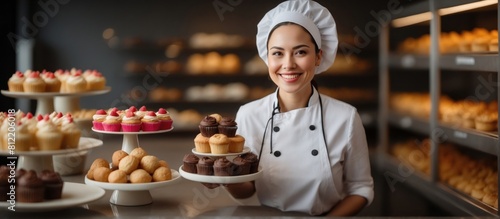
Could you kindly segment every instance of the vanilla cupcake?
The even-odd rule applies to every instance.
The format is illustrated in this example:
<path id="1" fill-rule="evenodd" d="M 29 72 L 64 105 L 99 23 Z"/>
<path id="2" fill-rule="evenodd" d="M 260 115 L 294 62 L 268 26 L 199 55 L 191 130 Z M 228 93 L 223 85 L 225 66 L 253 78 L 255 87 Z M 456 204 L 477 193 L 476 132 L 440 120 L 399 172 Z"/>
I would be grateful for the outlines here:
<path id="1" fill-rule="evenodd" d="M 60 131 L 53 123 L 50 119 L 48 115 L 46 115 L 43 120 L 38 122 L 37 128 L 36 137 L 37 144 L 40 150 L 57 150 L 61 149 L 62 142 L 63 138 L 63 134 Z"/>
<path id="2" fill-rule="evenodd" d="M 92 120 L 93 126 L 93 128 L 96 130 L 104 130 L 104 128 L 102 124 L 102 122 L 106 119 L 107 115 L 106 111 L 102 110 L 104 109 L 100 109 L 95 112 L 96 113 L 92 116 L 93 122 Z"/>
<path id="3" fill-rule="evenodd" d="M 160 127 L 160 122 L 158 118 L 155 113 L 151 111 L 147 113 L 146 114 L 141 120 L 142 124 L 142 130 L 145 131 L 158 131 Z"/>
<path id="4" fill-rule="evenodd" d="M 117 132 L 121 130 L 121 119 L 116 110 L 113 110 L 107 115 L 105 120 L 102 123 L 103 127 L 105 131 L 112 131 Z"/>
<path id="5" fill-rule="evenodd" d="M 93 70 L 88 76 L 84 77 L 86 79 L 87 83 L 87 90 L 93 91 L 94 90 L 103 90 L 105 87 L 106 81 L 105 77 L 103 77 L 101 73 L 95 70 Z"/>
<path id="6" fill-rule="evenodd" d="M 79 143 L 81 135 L 81 131 L 78 127 L 74 122 L 72 117 L 70 116 L 65 116 L 62 122 L 61 127 L 60 129 L 63 135 L 62 146 L 62 148 L 78 148 Z"/>
<path id="7" fill-rule="evenodd" d="M 121 125 L 123 132 L 138 132 L 141 130 L 142 126 L 142 124 L 141 119 L 132 112 L 127 110 L 124 117 L 122 117 L 121 124 Z"/>
<path id="8" fill-rule="evenodd" d="M 160 130 L 167 130 L 172 128 L 173 121 L 171 117 L 170 116 L 169 112 L 163 108 L 160 108 L 156 113 L 157 116 L 160 122 Z"/>
<path id="9" fill-rule="evenodd" d="M 40 76 L 39 72 L 33 72 L 24 80 L 23 84 L 23 88 L 24 92 L 45 92 L 46 87 L 46 83 L 44 81 Z"/>
<path id="10" fill-rule="evenodd" d="M 69 71 L 66 71 L 59 69 L 54 72 L 54 76 L 61 82 L 60 90 L 58 91 L 62 92 L 66 92 L 66 81 L 67 79 L 70 75 Z"/>
<path id="11" fill-rule="evenodd" d="M 32 137 L 34 136 L 29 133 L 28 126 L 27 124 L 23 124 L 22 122 L 18 122 L 15 133 L 15 150 L 18 151 L 29 151 L 33 144 L 34 138 Z"/>
<path id="12" fill-rule="evenodd" d="M 76 73 L 70 75 L 66 80 L 66 84 L 65 91 L 69 93 L 74 93 L 85 92 L 87 89 L 87 82 L 81 74 L 81 71 L 77 71 Z"/>
<path id="13" fill-rule="evenodd" d="M 148 112 L 147 108 L 145 106 L 141 106 L 139 110 L 135 111 L 135 114 L 140 118 L 142 119 Z"/>
<path id="14" fill-rule="evenodd" d="M 213 154 L 227 154 L 229 151 L 229 140 L 227 136 L 223 134 L 214 134 L 209 138 L 209 142 L 212 155 Z"/>
<path id="15" fill-rule="evenodd" d="M 9 91 L 14 92 L 22 92 L 24 91 L 23 86 L 23 84 L 26 78 L 25 78 L 23 73 L 19 71 L 17 71 L 9 78 L 8 83 L 8 85 Z"/>
<path id="16" fill-rule="evenodd" d="M 209 142 L 209 138 L 204 136 L 200 133 L 194 138 L 195 149 L 197 152 L 204 153 L 211 153 L 211 150 Z"/>
<path id="17" fill-rule="evenodd" d="M 56 77 L 55 77 L 54 73 L 46 71 L 44 71 L 41 75 L 42 78 L 46 84 L 46 92 L 60 92 L 61 86 L 61 81 Z"/>

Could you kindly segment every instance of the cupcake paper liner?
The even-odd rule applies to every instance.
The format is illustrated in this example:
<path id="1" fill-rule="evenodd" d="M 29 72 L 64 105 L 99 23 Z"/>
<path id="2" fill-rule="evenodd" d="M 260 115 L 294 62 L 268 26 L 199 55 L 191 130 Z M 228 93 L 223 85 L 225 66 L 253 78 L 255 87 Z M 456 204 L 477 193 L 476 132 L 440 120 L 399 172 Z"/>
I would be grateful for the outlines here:
<path id="1" fill-rule="evenodd" d="M 142 126 L 142 124 L 140 123 L 136 124 L 132 124 L 122 123 L 121 125 L 123 133 L 124 132 L 139 132 L 141 130 Z"/>
<path id="2" fill-rule="evenodd" d="M 160 123 L 160 128 L 158 129 L 163 130 L 167 130 L 172 128 L 173 121 L 171 120 L 161 120 Z"/>
<path id="3" fill-rule="evenodd" d="M 15 201 L 31 203 L 38 202 L 42 202 L 44 198 L 44 187 L 27 188 L 19 186 L 18 185 L 16 192 L 16 196 L 17 200 Z"/>
<path id="4" fill-rule="evenodd" d="M 210 144 L 211 153 L 214 154 L 227 154 L 229 151 L 229 144 Z"/>
<path id="5" fill-rule="evenodd" d="M 97 130 L 102 130 L 100 131 L 104 130 L 104 128 L 102 124 L 102 122 L 94 121 L 92 121 L 93 125 L 93 128 Z"/>
<path id="6" fill-rule="evenodd" d="M 145 131 L 158 131 L 160 127 L 160 122 L 142 122 L 142 130 Z"/>
<path id="7" fill-rule="evenodd" d="M 121 124 L 117 123 L 102 123 L 103 127 L 105 131 L 112 131 L 117 132 L 121 131 Z"/>
<path id="8" fill-rule="evenodd" d="M 221 134 L 223 134 L 227 136 L 228 137 L 235 137 L 236 131 L 237 131 L 237 127 L 233 126 L 235 127 L 223 126 L 218 126 L 218 132 Z"/>
<path id="9" fill-rule="evenodd" d="M 78 147 L 81 135 L 81 132 L 75 132 L 71 133 L 63 133 L 62 147 L 65 148 L 76 148 Z"/>
<path id="10" fill-rule="evenodd" d="M 204 137 L 211 137 L 213 135 L 218 133 L 218 127 L 216 126 L 201 126 L 200 124 L 199 128 L 201 133 Z"/>

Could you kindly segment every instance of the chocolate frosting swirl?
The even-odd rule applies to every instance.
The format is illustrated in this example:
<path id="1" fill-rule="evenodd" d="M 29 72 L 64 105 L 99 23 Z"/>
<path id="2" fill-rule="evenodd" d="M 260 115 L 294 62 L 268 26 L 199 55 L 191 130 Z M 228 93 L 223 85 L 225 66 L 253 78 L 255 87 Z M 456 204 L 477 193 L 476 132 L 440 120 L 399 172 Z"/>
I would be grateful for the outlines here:
<path id="1" fill-rule="evenodd" d="M 229 165 L 229 168 L 232 164 L 229 160 L 224 157 L 223 157 L 216 159 L 214 163 L 214 167 L 228 167 Z"/>
<path id="2" fill-rule="evenodd" d="M 214 164 L 214 160 L 212 158 L 208 157 L 203 157 L 199 159 L 198 164 L 200 165 L 213 166 Z"/>
<path id="3" fill-rule="evenodd" d="M 218 126 L 218 124 L 215 117 L 210 116 L 206 116 L 201 120 L 200 125 L 203 126 Z"/>
<path id="4" fill-rule="evenodd" d="M 39 178 L 38 177 L 35 171 L 31 170 L 30 170 L 19 179 L 18 185 L 22 186 L 35 187 L 42 187 L 43 185 L 43 181 Z"/>
<path id="5" fill-rule="evenodd" d="M 237 124 L 233 118 L 227 117 L 223 117 L 220 122 L 219 125 L 224 126 L 237 126 Z"/>
<path id="6" fill-rule="evenodd" d="M 196 155 L 192 154 L 186 154 L 183 159 L 183 162 L 195 164 L 198 163 L 199 159 Z"/>

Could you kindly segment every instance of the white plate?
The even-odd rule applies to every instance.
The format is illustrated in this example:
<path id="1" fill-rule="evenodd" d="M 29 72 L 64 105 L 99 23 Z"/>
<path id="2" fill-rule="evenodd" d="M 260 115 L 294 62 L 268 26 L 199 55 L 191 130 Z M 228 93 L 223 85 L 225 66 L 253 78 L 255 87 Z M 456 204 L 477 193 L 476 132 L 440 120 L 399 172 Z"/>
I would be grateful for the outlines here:
<path id="1" fill-rule="evenodd" d="M 143 191 L 152 189 L 159 188 L 172 184 L 176 183 L 177 180 L 180 179 L 180 173 L 175 170 L 171 169 L 172 175 L 172 179 L 170 180 L 158 182 L 140 183 L 114 183 L 100 182 L 89 179 L 85 176 L 85 183 L 89 185 L 92 185 L 100 187 L 107 190 L 133 191 Z"/>
<path id="2" fill-rule="evenodd" d="M 218 156 L 236 156 L 242 154 L 244 154 L 250 152 L 250 148 L 246 147 L 244 147 L 242 151 L 243 152 L 233 153 L 221 154 L 205 153 L 197 152 L 195 147 L 192 149 L 192 153 L 196 155 L 203 156 L 213 157 Z"/>
<path id="3" fill-rule="evenodd" d="M 229 184 L 234 183 L 239 183 L 252 181 L 260 177 L 262 173 L 262 169 L 260 167 L 258 172 L 256 173 L 244 175 L 236 176 L 221 176 L 203 175 L 186 172 L 182 170 L 182 165 L 179 169 L 179 172 L 183 178 L 193 181 L 207 183 Z"/>
<path id="4" fill-rule="evenodd" d="M 6 96 L 11 97 L 18 98 L 22 97 L 29 98 L 46 98 L 60 96 L 85 96 L 98 95 L 107 93 L 111 91 L 111 87 L 105 87 L 105 89 L 101 90 L 92 91 L 76 93 L 71 93 L 51 92 L 14 92 L 6 90 L 1 90 L 1 93 Z"/>
<path id="5" fill-rule="evenodd" d="M 92 128 L 92 131 L 99 133 L 110 134 L 117 134 L 121 135 L 128 134 L 135 134 L 133 135 L 142 134 L 155 134 L 160 133 L 169 132 L 174 129 L 173 125 L 172 128 L 164 130 L 152 131 L 148 131 L 130 132 L 125 132 L 121 131 L 117 132 L 113 131 L 107 131 L 99 130 Z"/>
<path id="6" fill-rule="evenodd" d="M 79 183 L 65 182 L 63 188 L 62 195 L 61 199 L 49 200 L 41 202 L 35 203 L 29 203 L 15 202 L 15 208 L 16 212 L 37 212 L 58 210 L 71 207 L 85 204 L 99 199 L 103 197 L 106 192 L 102 189 L 95 186 L 91 186 Z M 0 208 L 5 209 L 11 205 L 7 202 L 3 200 L 0 204 Z"/>
<path id="7" fill-rule="evenodd" d="M 88 150 L 95 147 L 100 146 L 104 143 L 103 142 L 102 140 L 86 137 L 81 137 L 80 139 L 78 148 L 67 149 L 55 150 L 49 150 L 27 151 L 15 151 L 15 155 L 36 156 L 45 156 L 50 155 L 65 154 L 75 152 Z M 0 151 L 0 155 L 10 155 L 9 151 L 1 150 Z"/>

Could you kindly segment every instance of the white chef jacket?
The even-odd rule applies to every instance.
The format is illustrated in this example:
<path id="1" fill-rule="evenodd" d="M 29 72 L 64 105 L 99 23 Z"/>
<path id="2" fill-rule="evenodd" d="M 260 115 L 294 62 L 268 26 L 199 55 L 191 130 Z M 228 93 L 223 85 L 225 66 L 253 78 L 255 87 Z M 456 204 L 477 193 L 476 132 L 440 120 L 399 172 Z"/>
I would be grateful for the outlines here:
<path id="1" fill-rule="evenodd" d="M 277 112 L 277 91 L 261 99 L 246 104 L 240 107 L 235 119 L 238 125 L 237 133 L 246 138 L 245 146 L 250 148 L 253 153 L 259 155 L 262 146 L 262 151 L 260 159 L 260 166 L 263 170 L 263 174 L 255 182 L 257 195 L 261 204 L 277 208 L 283 211 L 297 211 L 314 215 L 318 215 L 328 211 L 347 195 L 358 195 L 366 198 L 370 205 L 374 195 L 367 143 L 363 125 L 355 108 L 348 104 L 324 95 L 319 94 L 314 88 L 307 107 L 283 113 Z M 321 108 L 319 95 L 321 96 L 322 106 Z M 273 109 L 276 113 L 273 117 Z M 272 147 L 270 139 L 272 135 Z M 325 140 L 328 146 L 325 148 Z"/>

